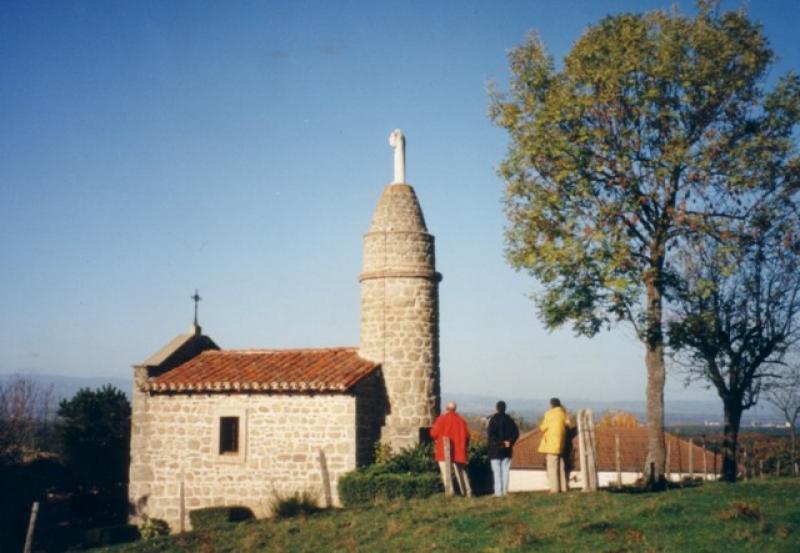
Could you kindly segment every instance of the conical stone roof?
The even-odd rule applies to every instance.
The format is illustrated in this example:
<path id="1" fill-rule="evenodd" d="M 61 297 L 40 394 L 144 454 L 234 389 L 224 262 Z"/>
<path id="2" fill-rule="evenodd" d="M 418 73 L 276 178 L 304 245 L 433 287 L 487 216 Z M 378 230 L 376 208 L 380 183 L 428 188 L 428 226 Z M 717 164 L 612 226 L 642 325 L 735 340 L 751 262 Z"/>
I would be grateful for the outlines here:
<path id="1" fill-rule="evenodd" d="M 413 188 L 407 184 L 391 184 L 386 186 L 380 198 L 374 213 L 369 233 L 378 232 L 389 232 L 398 231 L 427 233 L 427 227 L 416 195 Z"/>

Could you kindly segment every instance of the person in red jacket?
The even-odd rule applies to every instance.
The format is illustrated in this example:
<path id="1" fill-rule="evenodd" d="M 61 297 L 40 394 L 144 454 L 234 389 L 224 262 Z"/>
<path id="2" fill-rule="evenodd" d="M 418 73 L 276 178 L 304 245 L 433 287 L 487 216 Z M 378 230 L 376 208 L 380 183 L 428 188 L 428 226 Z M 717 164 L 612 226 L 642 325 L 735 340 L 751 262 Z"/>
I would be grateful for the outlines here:
<path id="1" fill-rule="evenodd" d="M 446 473 L 447 469 L 445 458 L 445 441 L 450 442 L 451 474 L 455 475 L 460 492 L 463 496 L 471 497 L 472 493 L 466 469 L 468 460 L 469 430 L 465 419 L 456 412 L 457 407 L 456 403 L 451 401 L 446 405 L 446 412 L 440 415 L 435 421 L 430 431 L 430 436 L 435 442 L 435 457 L 439 465 L 445 487 L 447 490 Z"/>

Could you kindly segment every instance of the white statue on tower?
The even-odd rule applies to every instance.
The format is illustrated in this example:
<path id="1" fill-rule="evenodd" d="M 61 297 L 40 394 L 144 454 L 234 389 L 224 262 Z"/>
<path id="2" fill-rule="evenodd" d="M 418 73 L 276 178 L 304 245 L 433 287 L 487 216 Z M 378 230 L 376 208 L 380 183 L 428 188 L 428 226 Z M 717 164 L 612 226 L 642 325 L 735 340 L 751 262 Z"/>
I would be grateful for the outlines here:
<path id="1" fill-rule="evenodd" d="M 389 135 L 389 144 L 394 150 L 394 177 L 393 184 L 400 184 L 405 183 L 405 138 L 401 129 L 396 129 Z"/>

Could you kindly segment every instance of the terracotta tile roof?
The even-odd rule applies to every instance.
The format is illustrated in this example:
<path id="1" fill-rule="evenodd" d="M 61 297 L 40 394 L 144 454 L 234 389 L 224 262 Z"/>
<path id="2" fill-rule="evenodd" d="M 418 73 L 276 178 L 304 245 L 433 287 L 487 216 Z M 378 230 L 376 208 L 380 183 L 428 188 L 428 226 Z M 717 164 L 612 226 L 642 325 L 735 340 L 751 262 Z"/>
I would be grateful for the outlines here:
<path id="1" fill-rule="evenodd" d="M 149 381 L 145 387 L 153 392 L 257 391 L 273 392 L 339 392 L 346 391 L 362 378 L 377 368 L 377 364 L 359 357 L 357 348 L 327 348 L 322 349 L 272 350 L 213 350 L 205 351 L 186 362 Z"/>
<path id="2" fill-rule="evenodd" d="M 602 472 L 616 472 L 616 451 L 615 436 L 619 434 L 621 465 L 621 470 L 625 472 L 639 472 L 643 470 L 647 452 L 647 427 L 596 427 L 595 432 L 598 470 Z M 696 440 L 692 446 L 691 453 L 689 441 L 667 433 L 666 438 L 670 450 L 669 469 L 671 473 L 689 473 L 689 459 L 691 455 L 695 474 L 703 474 L 703 449 Z M 545 469 L 544 454 L 537 452 L 542 433 L 536 429 L 521 436 L 513 450 L 512 468 Z M 721 457 L 708 450 L 705 454 L 708 473 L 713 473 L 721 470 Z M 576 435 L 572 441 L 572 468 L 579 469 L 578 441 Z"/>

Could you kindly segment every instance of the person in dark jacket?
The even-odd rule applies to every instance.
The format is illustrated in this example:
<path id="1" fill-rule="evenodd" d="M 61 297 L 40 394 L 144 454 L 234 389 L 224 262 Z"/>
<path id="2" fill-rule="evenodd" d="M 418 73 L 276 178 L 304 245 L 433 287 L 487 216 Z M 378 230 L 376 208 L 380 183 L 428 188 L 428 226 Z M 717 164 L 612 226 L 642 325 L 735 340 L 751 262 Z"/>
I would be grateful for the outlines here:
<path id="1" fill-rule="evenodd" d="M 513 447 L 519 436 L 519 430 L 512 418 L 505 413 L 506 405 L 504 401 L 499 401 L 496 405 L 496 413 L 490 417 L 487 428 L 487 448 L 494 479 L 494 495 L 500 497 L 507 495 L 508 490 L 509 474 Z"/>

